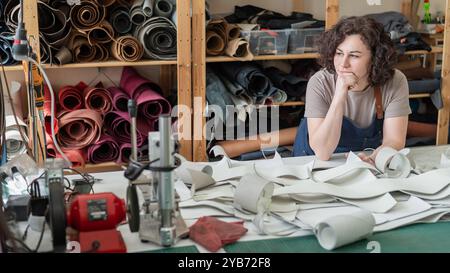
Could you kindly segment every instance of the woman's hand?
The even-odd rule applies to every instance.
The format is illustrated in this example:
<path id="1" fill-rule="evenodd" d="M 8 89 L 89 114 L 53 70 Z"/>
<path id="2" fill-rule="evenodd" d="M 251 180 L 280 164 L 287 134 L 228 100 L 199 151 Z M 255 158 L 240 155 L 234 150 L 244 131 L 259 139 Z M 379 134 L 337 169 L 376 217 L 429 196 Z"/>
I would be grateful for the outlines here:
<path id="1" fill-rule="evenodd" d="M 365 162 L 369 163 L 375 166 L 375 161 L 372 157 L 372 155 L 370 155 L 370 156 L 362 152 L 360 153 L 358 153 L 358 157 Z"/>
<path id="2" fill-rule="evenodd" d="M 353 89 L 358 83 L 358 77 L 353 73 L 338 73 L 338 75 L 336 83 L 336 91 L 335 95 L 339 98 L 346 98 L 349 90 Z"/>

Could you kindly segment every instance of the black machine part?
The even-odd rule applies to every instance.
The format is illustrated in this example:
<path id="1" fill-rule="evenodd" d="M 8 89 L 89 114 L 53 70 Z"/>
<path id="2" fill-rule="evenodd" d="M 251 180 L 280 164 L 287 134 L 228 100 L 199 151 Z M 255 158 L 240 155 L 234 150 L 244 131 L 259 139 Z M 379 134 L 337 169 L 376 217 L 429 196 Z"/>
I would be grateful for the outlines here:
<path id="1" fill-rule="evenodd" d="M 128 222 L 130 229 L 131 232 L 138 232 L 139 230 L 140 223 L 139 206 L 139 202 L 136 187 L 138 186 L 134 185 L 128 185 L 127 190 L 127 214 Z"/>
<path id="2" fill-rule="evenodd" d="M 66 248 L 66 215 L 64 193 L 63 174 L 61 169 L 49 169 L 47 172 L 47 179 L 49 194 L 49 217 L 51 232 L 52 233 L 53 247 L 55 252 L 65 252 Z"/>

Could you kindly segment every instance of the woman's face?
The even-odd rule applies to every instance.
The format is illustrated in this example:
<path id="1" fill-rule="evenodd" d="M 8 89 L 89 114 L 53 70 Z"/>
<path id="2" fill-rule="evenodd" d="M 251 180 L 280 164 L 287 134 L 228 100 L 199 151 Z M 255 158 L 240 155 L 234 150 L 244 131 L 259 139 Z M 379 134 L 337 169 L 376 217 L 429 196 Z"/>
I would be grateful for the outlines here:
<path id="1" fill-rule="evenodd" d="M 347 74 L 353 74 L 357 77 L 358 81 L 357 87 L 364 88 L 368 84 L 368 80 L 369 70 L 371 63 L 371 53 L 370 49 L 366 46 L 362 40 L 360 35 L 356 34 L 354 35 L 347 36 L 345 40 L 337 47 L 334 58 L 334 64 L 337 74 L 341 76 Z"/>

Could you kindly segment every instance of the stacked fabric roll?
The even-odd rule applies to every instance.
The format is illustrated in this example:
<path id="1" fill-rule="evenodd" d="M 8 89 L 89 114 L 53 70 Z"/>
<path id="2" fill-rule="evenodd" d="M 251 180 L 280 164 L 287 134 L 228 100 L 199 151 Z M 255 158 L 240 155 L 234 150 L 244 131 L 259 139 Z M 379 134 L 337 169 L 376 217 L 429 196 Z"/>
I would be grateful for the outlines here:
<path id="1" fill-rule="evenodd" d="M 145 151 L 148 133 L 158 129 L 156 121 L 161 114 L 170 114 L 172 105 L 161 95 L 162 90 L 158 85 L 142 77 L 132 67 L 124 67 L 119 87 L 113 86 L 106 88 L 100 83 L 95 86 L 88 86 L 82 82 L 75 86 L 65 86 L 60 89 L 58 95 L 57 117 L 58 122 L 54 125 L 57 139 L 62 149 L 75 165 L 84 165 L 86 161 L 94 164 L 114 161 L 118 163 L 128 162 L 131 151 L 131 119 L 128 113 L 127 106 L 128 99 L 135 98 L 138 109 L 137 128 L 137 140 L 138 148 Z M 47 93 L 45 104 L 48 157 L 59 157 L 50 138 L 50 101 Z"/>
<path id="2" fill-rule="evenodd" d="M 69 5 L 67 1 L 53 0 L 38 1 L 38 15 L 40 34 L 41 63 L 50 63 L 63 64 L 75 62 L 105 61 L 112 58 L 122 61 L 131 62 L 137 61 L 144 58 L 167 60 L 176 58 L 176 25 L 172 21 L 172 16 L 175 12 L 175 0 L 134 0 L 129 1 L 119 0 L 97 0 L 93 1 L 81 0 L 79 5 Z M 20 6 L 18 0 L 11 0 L 0 6 L 0 11 L 5 19 L 0 26 L 0 51 L 2 63 L 7 64 L 15 63 L 11 54 L 11 46 L 13 34 L 17 26 Z"/>

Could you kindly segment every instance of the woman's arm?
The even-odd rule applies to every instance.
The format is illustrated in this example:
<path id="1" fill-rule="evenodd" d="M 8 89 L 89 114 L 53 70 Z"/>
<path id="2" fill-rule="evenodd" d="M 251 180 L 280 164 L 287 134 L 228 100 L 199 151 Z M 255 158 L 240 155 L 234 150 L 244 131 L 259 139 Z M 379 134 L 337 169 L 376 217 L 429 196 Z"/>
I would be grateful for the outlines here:
<path id="1" fill-rule="evenodd" d="M 335 150 L 339 142 L 341 134 L 341 130 L 345 107 L 349 89 L 356 84 L 358 80 L 354 74 L 350 73 L 345 73 L 342 75 L 338 75 L 335 93 L 325 118 L 308 118 L 308 122 L 309 142 L 310 146 L 320 160 L 329 160 L 332 154 Z"/>
<path id="2" fill-rule="evenodd" d="M 381 148 L 386 147 L 390 147 L 399 150 L 403 149 L 405 146 L 406 138 L 408 123 L 408 116 L 400 116 L 402 117 L 385 118 L 383 125 L 383 138 L 382 145 L 377 148 L 370 156 L 366 156 L 361 153 L 360 156 L 363 160 L 369 162 L 374 163 L 376 156 Z"/>

